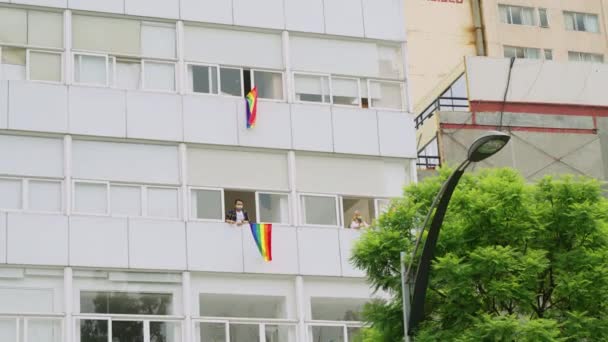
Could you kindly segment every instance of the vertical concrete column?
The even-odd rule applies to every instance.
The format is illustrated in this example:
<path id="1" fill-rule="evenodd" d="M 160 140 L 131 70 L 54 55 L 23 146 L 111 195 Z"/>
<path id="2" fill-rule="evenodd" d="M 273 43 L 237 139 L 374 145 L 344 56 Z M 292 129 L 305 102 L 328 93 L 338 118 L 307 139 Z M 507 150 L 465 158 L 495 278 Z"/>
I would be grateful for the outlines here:
<path id="1" fill-rule="evenodd" d="M 72 80 L 73 60 L 71 50 L 72 52 L 72 10 L 66 9 L 63 15 L 63 39 L 64 43 L 63 66 L 63 76 L 65 83 L 69 85 L 72 84 Z"/>
<path id="2" fill-rule="evenodd" d="M 291 223 L 296 226 L 300 224 L 299 211 L 299 199 L 297 194 L 296 185 L 296 160 L 295 151 L 288 151 L 288 165 L 289 185 L 290 189 L 291 205 Z"/>
<path id="3" fill-rule="evenodd" d="M 194 342 L 194 337 L 192 333 L 192 316 L 191 293 L 191 276 L 190 272 L 182 272 L 182 290 L 184 323 L 184 329 L 182 330 L 184 333 L 184 341 L 189 342 Z"/>
<path id="4" fill-rule="evenodd" d="M 66 215 L 70 215 L 72 210 L 72 139 L 71 135 L 65 135 L 63 143 L 64 151 L 64 183 L 63 190 L 64 194 L 63 199 L 64 211 Z"/>
<path id="5" fill-rule="evenodd" d="M 285 70 L 284 83 L 285 98 L 291 103 L 295 102 L 294 101 L 294 91 L 293 79 L 291 73 L 290 48 L 290 39 L 288 31 L 283 31 L 282 34 L 283 56 L 283 61 Z"/>
<path id="6" fill-rule="evenodd" d="M 181 197 L 182 219 L 185 223 L 187 221 L 189 216 L 188 195 L 188 189 L 187 185 L 188 181 L 187 166 L 187 146 L 183 143 L 179 143 L 179 165 L 180 175 Z"/>
<path id="7" fill-rule="evenodd" d="M 64 310 L 65 314 L 64 331 L 64 337 L 63 341 L 68 342 L 73 342 L 73 332 L 74 328 L 73 323 L 73 273 L 71 267 L 65 267 L 64 270 Z"/>
<path id="8" fill-rule="evenodd" d="M 306 316 L 306 301 L 304 287 L 304 281 L 302 276 L 296 276 L 295 282 L 296 296 L 297 319 L 298 321 L 298 336 L 297 340 L 302 342 L 307 341 Z"/>
<path id="9" fill-rule="evenodd" d="M 176 85 L 178 93 L 182 95 L 186 93 L 187 85 L 186 86 L 187 75 L 187 71 L 185 66 L 184 53 L 184 25 L 182 20 L 176 22 L 176 49 L 177 47 L 176 55 L 178 60 L 177 64 L 176 77 Z"/>

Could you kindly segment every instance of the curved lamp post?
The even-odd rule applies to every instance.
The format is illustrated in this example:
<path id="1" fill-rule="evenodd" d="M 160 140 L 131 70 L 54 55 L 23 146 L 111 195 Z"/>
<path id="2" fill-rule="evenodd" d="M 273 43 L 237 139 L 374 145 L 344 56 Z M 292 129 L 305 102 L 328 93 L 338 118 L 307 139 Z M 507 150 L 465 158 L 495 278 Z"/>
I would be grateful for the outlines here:
<path id="1" fill-rule="evenodd" d="M 435 250 L 441 226 L 447 210 L 448 204 L 457 185 L 466 168 L 473 162 L 479 162 L 493 155 L 502 149 L 510 141 L 510 136 L 502 132 L 492 131 L 476 139 L 469 148 L 467 159 L 461 163 L 442 186 L 431 206 L 418 236 L 410 263 L 406 270 L 402 270 L 405 341 L 409 341 L 409 336 L 417 327 L 424 317 L 424 305 L 429 279 L 429 273 Z M 415 276 L 413 294 L 410 299 L 410 272 L 424 231 L 433 212 L 435 213 L 432 219 Z M 402 268 L 405 254 L 402 252 Z"/>

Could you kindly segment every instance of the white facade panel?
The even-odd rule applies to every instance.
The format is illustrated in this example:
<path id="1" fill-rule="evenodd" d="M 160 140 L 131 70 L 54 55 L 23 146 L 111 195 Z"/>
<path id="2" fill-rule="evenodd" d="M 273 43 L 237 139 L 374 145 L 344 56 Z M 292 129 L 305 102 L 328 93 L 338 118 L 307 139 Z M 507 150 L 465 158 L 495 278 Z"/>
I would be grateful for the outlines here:
<path id="1" fill-rule="evenodd" d="M 339 247 L 339 240 L 338 229 L 330 228 L 315 228 L 307 227 L 305 228 L 298 228 L 298 249 L 300 265 L 300 274 L 309 275 L 341 276 L 341 259 Z"/>
<path id="2" fill-rule="evenodd" d="M 59 7 L 63 8 L 67 7 L 67 0 L 11 0 L 11 3 L 18 4 L 22 4 L 38 6 L 55 7 Z"/>
<path id="3" fill-rule="evenodd" d="M 353 109 L 334 107 L 332 108 L 333 116 L 334 148 L 335 152 L 353 154 L 379 155 L 378 123 L 376 111 L 364 109 Z"/>
<path id="4" fill-rule="evenodd" d="M 244 228 L 237 227 L 221 222 L 216 223 L 210 222 L 187 222 L 188 249 L 188 266 L 190 270 L 197 271 L 222 272 L 231 272 L 240 273 L 244 271 L 243 262 L 243 236 Z"/>
<path id="5" fill-rule="evenodd" d="M 186 270 L 186 240 L 185 223 L 180 221 L 164 220 L 141 220 L 129 219 L 129 266 L 132 268 Z"/>
<path id="6" fill-rule="evenodd" d="M 417 158 L 417 153 L 415 144 L 416 138 L 416 132 L 414 124 L 414 119 L 411 114 L 398 112 L 386 112 L 378 111 L 378 125 L 380 149 L 380 154 L 383 156 L 411 158 Z"/>
<path id="7" fill-rule="evenodd" d="M 382 177 L 384 184 L 384 197 L 397 197 L 402 196 L 403 192 L 402 191 L 403 187 L 411 182 L 410 168 L 412 160 L 394 159 L 384 159 L 384 173 Z"/>
<path id="8" fill-rule="evenodd" d="M 322 105 L 296 104 L 292 104 L 291 109 L 293 144 L 293 148 L 297 150 L 303 150 L 325 152 L 333 152 L 333 142 L 332 119 L 332 115 L 330 106 Z"/>
<path id="9" fill-rule="evenodd" d="M 244 106 L 244 101 L 241 99 L 236 100 L 229 97 L 193 95 L 191 96 L 184 96 L 183 100 L 184 132 L 184 140 L 188 142 L 229 145 L 237 145 L 238 141 L 237 134 L 237 104 Z"/>
<path id="10" fill-rule="evenodd" d="M 69 90 L 69 127 L 71 133 L 80 134 L 101 136 L 126 137 L 126 92 L 119 90 L 101 88 L 72 86 Z"/>
<path id="11" fill-rule="evenodd" d="M 290 274 L 298 274 L 298 256 L 297 252 L 298 248 L 297 237 L 297 233 L 295 227 L 282 227 L 277 225 L 273 225 L 272 230 L 272 256 L 273 260 L 270 262 L 265 262 L 258 249 L 249 227 L 247 226 L 243 228 L 243 235 L 244 269 L 246 273 Z"/>
<path id="12" fill-rule="evenodd" d="M 238 126 L 239 143 L 243 146 L 272 148 L 291 149 L 291 131 L 290 108 L 289 104 L 266 101 L 258 101 L 258 108 L 257 121 L 255 127 L 248 129 L 246 127 L 246 110 L 244 100 L 241 106 L 237 106 L 238 116 L 237 120 Z"/>
<path id="13" fill-rule="evenodd" d="M 185 49 L 184 53 L 186 61 L 193 61 L 205 63 L 212 63 L 233 66 L 250 66 L 264 68 L 283 69 L 282 46 L 281 34 L 275 33 L 266 33 L 250 31 L 192 26 L 184 26 L 184 43 Z M 255 6 L 259 6 L 259 3 L 251 3 Z"/>
<path id="14" fill-rule="evenodd" d="M 340 245 L 340 252 L 341 258 L 342 276 L 347 277 L 365 277 L 366 273 L 362 270 L 355 268 L 350 261 L 353 254 L 352 252 L 355 244 L 363 233 L 361 230 L 349 229 L 339 229 Z"/>
<path id="15" fill-rule="evenodd" d="M 0 174 L 57 177 L 63 177 L 63 141 L 59 139 L 18 136 L 0 135 Z"/>
<path id="16" fill-rule="evenodd" d="M 100 12 L 117 13 L 124 13 L 124 4 L 125 0 L 106 0 L 102 1 L 96 0 L 68 0 L 68 7 L 72 9 L 92 11 Z"/>
<path id="17" fill-rule="evenodd" d="M 285 28 L 284 17 L 283 0 L 268 0 L 253 2 L 255 1 L 243 0 L 233 0 L 234 25 L 244 26 L 263 27 L 277 29 L 281 29 Z"/>
<path id="18" fill-rule="evenodd" d="M 10 81 L 9 86 L 9 129 L 55 132 L 66 132 L 68 127 L 67 90 L 66 86 L 22 81 Z"/>
<path id="19" fill-rule="evenodd" d="M 90 179 L 124 181 L 143 183 L 179 184 L 179 167 L 177 146 L 118 143 L 74 140 L 73 145 L 73 177 L 77 179 Z"/>
<path id="20" fill-rule="evenodd" d="M 362 37 L 364 34 L 362 4 L 360 0 L 324 0 L 325 12 L 325 21 L 326 33 L 330 34 Z"/>
<path id="21" fill-rule="evenodd" d="M 0 81 L 0 129 L 6 129 L 8 126 L 8 81 Z"/>
<path id="22" fill-rule="evenodd" d="M 365 34 L 367 38 L 394 40 L 400 41 L 404 39 L 404 33 L 405 27 L 403 23 L 403 17 L 404 9 L 400 0 L 362 0 L 363 6 L 363 11 Z"/>
<path id="23" fill-rule="evenodd" d="M 128 236 L 127 219 L 74 216 L 70 218 L 70 229 L 69 264 L 73 266 L 127 268 L 129 266 L 128 259 Z"/>
<path id="24" fill-rule="evenodd" d="M 320 33 L 324 33 L 325 31 L 323 0 L 311 0 L 307 1 L 295 0 L 285 0 L 286 24 L 286 28 L 289 30 L 296 31 Z"/>
<path id="25" fill-rule="evenodd" d="M 68 261 L 68 217 L 59 215 L 41 215 L 8 213 L 7 226 L 7 262 L 13 264 L 57 265 L 67 265 Z"/>
<path id="26" fill-rule="evenodd" d="M 125 10 L 126 14 L 154 17 L 170 18 L 179 19 L 179 0 L 125 0 Z"/>
<path id="27" fill-rule="evenodd" d="M 188 184 L 195 186 L 222 187 L 236 189 L 271 190 L 289 190 L 287 159 L 287 153 L 281 153 L 211 149 L 188 148 Z"/>
<path id="28" fill-rule="evenodd" d="M 190 20 L 194 21 L 227 24 L 232 24 L 232 1 L 202 0 L 180 0 L 181 9 L 180 12 L 182 20 Z"/>
<path id="29" fill-rule="evenodd" d="M 160 140 L 180 141 L 183 140 L 183 130 L 181 98 L 179 95 L 145 92 L 127 92 L 127 134 L 129 138 L 138 138 Z"/>
<path id="30" fill-rule="evenodd" d="M 7 226 L 6 228 L 7 214 L 5 213 L 0 213 L 0 264 L 5 263 L 6 263 L 7 241 Z"/>

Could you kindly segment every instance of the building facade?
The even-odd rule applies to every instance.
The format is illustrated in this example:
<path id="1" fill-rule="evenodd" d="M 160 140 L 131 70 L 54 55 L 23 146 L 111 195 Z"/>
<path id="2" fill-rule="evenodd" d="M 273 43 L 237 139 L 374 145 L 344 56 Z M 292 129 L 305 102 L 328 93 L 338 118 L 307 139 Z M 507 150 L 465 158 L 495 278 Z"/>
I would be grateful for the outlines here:
<path id="1" fill-rule="evenodd" d="M 349 263 L 352 246 L 363 231 L 347 228 L 356 209 L 370 222 L 387 207 L 389 199 L 400 195 L 402 186 L 415 180 L 415 132 L 408 95 L 405 36 L 402 3 L 394 0 L 272 0 L 268 1 L 128 0 L 13 0 L 0 3 L 0 342 L 29 342 L 352 341 L 361 327 L 359 308 L 374 296 L 362 272 Z M 248 227 L 224 223 L 225 214 L 238 198 L 242 200 L 252 222 L 272 223 L 272 262 L 263 261 Z M 256 127 L 247 129 L 244 96 L 255 86 L 259 93 Z"/>

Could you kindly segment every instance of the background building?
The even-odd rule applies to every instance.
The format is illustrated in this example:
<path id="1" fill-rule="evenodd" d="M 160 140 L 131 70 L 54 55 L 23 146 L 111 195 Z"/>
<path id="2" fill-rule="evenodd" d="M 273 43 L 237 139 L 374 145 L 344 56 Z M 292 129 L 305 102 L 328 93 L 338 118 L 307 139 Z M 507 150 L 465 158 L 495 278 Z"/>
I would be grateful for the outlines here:
<path id="1" fill-rule="evenodd" d="M 130 0 L 16 0 L 0 6 L 0 342 L 181 341 L 351 341 L 361 326 L 358 310 L 373 295 L 362 274 L 349 263 L 352 244 L 362 232 L 346 228 L 356 208 L 371 220 L 385 209 L 390 198 L 401 194 L 401 186 L 416 180 L 413 116 L 408 113 L 403 12 L 401 2 L 393 0 L 272 0 L 268 1 Z M 247 228 L 223 224 L 224 214 L 238 197 L 243 199 L 252 220 L 273 223 L 273 262 L 264 263 Z M 257 126 L 246 130 L 244 95 L 255 85 L 260 93 Z"/>

